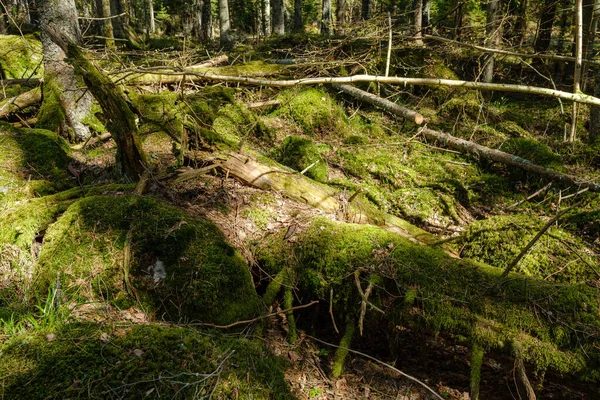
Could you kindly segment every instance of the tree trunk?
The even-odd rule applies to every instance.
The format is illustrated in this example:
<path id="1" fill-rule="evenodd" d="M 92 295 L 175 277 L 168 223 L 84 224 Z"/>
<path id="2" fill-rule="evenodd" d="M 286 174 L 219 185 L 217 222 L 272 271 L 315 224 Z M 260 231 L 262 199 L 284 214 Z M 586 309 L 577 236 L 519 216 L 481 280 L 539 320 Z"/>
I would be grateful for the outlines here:
<path id="1" fill-rule="evenodd" d="M 486 30 L 487 36 L 486 47 L 499 48 L 501 43 L 502 32 L 500 11 L 501 11 L 501 0 L 489 0 L 487 7 L 487 21 Z M 493 81 L 494 67 L 494 53 L 488 55 L 485 61 L 483 75 L 483 82 L 490 83 Z"/>
<path id="2" fill-rule="evenodd" d="M 29 13 L 29 20 L 31 25 L 35 28 L 39 28 L 40 18 L 39 11 L 36 2 L 36 0 L 28 0 L 27 2 Z"/>
<path id="3" fill-rule="evenodd" d="M 293 32 L 297 33 L 302 32 L 304 32 L 304 25 L 302 11 L 302 0 L 294 0 L 294 7 L 293 28 Z"/>
<path id="4" fill-rule="evenodd" d="M 362 19 L 365 20 L 369 20 L 371 17 L 371 9 L 370 0 L 362 0 L 361 15 Z"/>
<path id="5" fill-rule="evenodd" d="M 522 0 L 519 8 L 515 28 L 515 42 L 517 43 L 518 47 L 522 47 L 526 35 L 527 29 L 527 21 L 526 17 L 528 4 L 528 0 Z"/>
<path id="6" fill-rule="evenodd" d="M 600 143 L 600 106 L 591 106 L 590 109 L 589 130 L 588 143 L 593 144 Z M 595 85 L 594 96 L 600 96 L 600 73 L 596 71 Z"/>
<path id="7" fill-rule="evenodd" d="M 534 43 L 534 50 L 537 52 L 544 52 L 548 50 L 550 43 L 551 35 L 556 13 L 557 1 L 555 0 L 546 0 L 540 18 L 537 35 L 536 39 Z"/>
<path id="8" fill-rule="evenodd" d="M 283 35 L 285 32 L 285 9 L 283 0 L 272 0 L 272 33 L 276 35 Z"/>
<path id="9" fill-rule="evenodd" d="M 220 45 L 223 47 L 228 49 L 232 47 L 233 42 L 230 30 L 231 30 L 228 5 L 228 0 L 218 0 L 219 10 L 220 34 Z"/>
<path id="10" fill-rule="evenodd" d="M 153 0 L 144 0 L 144 14 L 143 12 L 144 20 L 144 30 L 147 36 L 148 36 L 154 33 L 156 29 L 155 24 L 154 11 L 153 4 Z"/>
<path id="11" fill-rule="evenodd" d="M 204 0 L 202 7 L 202 24 L 200 34 L 201 41 L 209 41 L 214 38 L 213 29 L 212 9 L 210 0 Z"/>
<path id="12" fill-rule="evenodd" d="M 66 54 L 74 68 L 74 72 L 80 77 L 99 104 L 107 121 L 106 125 L 117 146 L 117 164 L 124 177 L 137 182 L 148 168 L 145 155 L 139 142 L 136 118 L 129 106 L 123 93 L 120 88 L 98 70 L 86 57 L 83 51 L 67 36 L 56 31 L 51 27 L 47 27 L 47 33 L 52 39 Z"/>
<path id="13" fill-rule="evenodd" d="M 414 15 L 414 22 L 415 36 L 416 38 L 415 43 L 418 47 L 423 45 L 422 36 L 422 27 L 423 5 L 423 0 L 416 0 L 415 4 Z"/>
<path id="14" fill-rule="evenodd" d="M 322 0 L 322 17 L 321 28 L 320 30 L 322 35 L 329 36 L 330 34 L 330 27 L 332 22 L 331 7 L 331 0 Z"/>
<path id="15" fill-rule="evenodd" d="M 581 91 L 583 41 L 583 0 L 576 0 L 575 7 L 575 55 L 576 60 L 574 68 L 574 79 L 573 92 L 576 94 Z M 569 141 L 573 142 L 575 140 L 577 127 L 578 113 L 578 103 L 573 103 L 571 127 L 571 132 Z"/>
<path id="16" fill-rule="evenodd" d="M 80 40 L 80 32 L 78 24 L 78 16 L 74 0 L 43 0 L 38 2 L 40 13 L 40 25 L 42 29 L 41 35 L 44 59 L 44 69 L 43 102 L 38 115 L 39 119 L 37 127 L 49 129 L 77 141 L 87 140 L 91 135 L 89 128 L 80 121 L 91 113 L 92 97 L 90 93 L 81 89 L 77 81 L 73 68 L 64 61 L 65 57 L 63 50 L 54 43 L 45 31 L 48 26 L 75 43 Z"/>
<path id="17" fill-rule="evenodd" d="M 346 28 L 347 20 L 346 16 L 347 8 L 347 0 L 337 0 L 336 19 L 336 33 L 339 35 L 344 35 L 346 32 Z"/>
<path id="18" fill-rule="evenodd" d="M 106 48 L 114 50 L 116 48 L 114 39 L 114 35 L 112 19 L 110 18 L 111 14 L 110 0 L 102 0 L 102 17 L 104 17 L 103 24 L 103 32 L 105 39 L 105 44 Z"/>
<path id="19" fill-rule="evenodd" d="M 423 4 L 422 9 L 423 7 L 422 18 L 422 30 L 427 32 L 431 30 L 432 29 L 428 29 L 430 25 L 430 16 L 431 12 L 432 0 L 423 0 Z"/>

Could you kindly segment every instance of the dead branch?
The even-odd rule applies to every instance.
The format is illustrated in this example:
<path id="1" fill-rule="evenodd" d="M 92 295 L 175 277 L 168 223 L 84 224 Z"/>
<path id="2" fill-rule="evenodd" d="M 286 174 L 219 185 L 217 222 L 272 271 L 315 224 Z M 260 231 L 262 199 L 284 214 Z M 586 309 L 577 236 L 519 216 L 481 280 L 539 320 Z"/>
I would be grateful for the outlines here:
<path id="1" fill-rule="evenodd" d="M 505 269 L 502 274 L 502 278 L 506 278 L 510 272 L 527 253 L 531 248 L 541 237 L 561 216 L 575 208 L 575 205 L 561 211 L 554 216 L 536 235 L 523 249 L 517 256 Z"/>
<path id="2" fill-rule="evenodd" d="M 245 325 L 267 318 L 284 313 L 291 312 L 295 310 L 307 308 L 315 304 L 319 303 L 319 300 L 314 300 L 307 304 L 297 306 L 274 312 L 267 314 L 248 320 L 239 321 L 226 325 L 218 325 L 210 323 L 191 323 L 185 325 L 192 326 L 203 326 L 210 327 L 218 329 L 228 329 L 240 325 Z"/>
<path id="3" fill-rule="evenodd" d="M 0 86 L 25 85 L 37 85 L 41 83 L 41 79 L 35 78 L 28 78 L 26 79 L 0 79 Z"/>
<path id="4" fill-rule="evenodd" d="M 216 66 L 220 64 L 222 64 L 228 61 L 228 56 L 226 55 L 221 55 L 214 58 L 207 60 L 203 62 L 189 67 L 190 69 L 201 68 L 207 68 Z"/>
<path id="5" fill-rule="evenodd" d="M 519 345 L 515 345 L 515 368 L 519 379 L 525 389 L 526 393 L 526 400 L 536 400 L 536 395 L 534 390 L 527 376 L 522 354 L 522 350 Z"/>
<path id="6" fill-rule="evenodd" d="M 36 88 L 31 90 L 14 97 L 9 98 L 0 104 L 0 118 L 6 118 L 11 114 L 19 111 L 36 104 L 41 102 L 42 96 L 40 88 Z"/>
<path id="7" fill-rule="evenodd" d="M 396 368 L 391 365 L 365 353 L 360 352 L 349 348 L 343 348 L 343 349 L 366 358 L 390 369 L 403 376 L 408 379 L 412 380 L 420 385 L 430 392 L 436 399 L 445 400 L 441 396 L 425 383 L 418 379 Z M 337 348 L 341 348 L 343 347 L 322 340 L 310 335 L 306 334 L 306 336 L 316 341 L 329 346 Z"/>
<path id="8" fill-rule="evenodd" d="M 417 85 L 438 87 L 443 86 L 490 91 L 521 93 L 553 97 L 580 103 L 600 106 L 600 99 L 583 93 L 571 93 L 553 89 L 513 84 L 491 83 L 444 79 L 426 78 L 392 77 L 369 75 L 355 75 L 344 77 L 321 77 L 284 80 L 257 78 L 246 76 L 233 76 L 221 75 L 208 72 L 202 72 L 186 69 L 178 71 L 156 71 L 145 69 L 134 69 L 129 72 L 133 77 L 122 77 L 118 79 L 126 79 L 128 83 L 139 83 L 147 80 L 153 83 L 165 82 L 170 80 L 178 83 L 182 79 L 172 78 L 184 76 L 195 81 L 212 81 L 236 83 L 261 86 L 284 87 L 289 87 L 301 85 L 342 84 L 361 82 L 370 82 L 394 85 Z M 160 77 L 152 79 L 133 76 L 137 74 L 158 75 Z"/>
<path id="9" fill-rule="evenodd" d="M 271 100 L 260 102 L 255 102 L 247 103 L 245 104 L 246 108 L 251 109 L 261 108 L 264 107 L 277 106 L 281 104 L 281 100 L 280 100 L 274 99 L 276 100 Z"/>
<path id="10" fill-rule="evenodd" d="M 507 208 L 509 210 L 513 209 L 528 201 L 542 193 L 546 191 L 551 187 L 552 183 L 552 181 L 545 186 L 529 196 L 528 197 L 517 202 Z"/>
<path id="11" fill-rule="evenodd" d="M 369 104 L 378 106 L 391 113 L 405 118 L 419 125 L 421 125 L 424 121 L 424 117 L 420 114 L 403 106 L 397 104 L 370 93 L 349 85 L 343 84 L 335 84 L 334 87 L 349 95 Z"/>

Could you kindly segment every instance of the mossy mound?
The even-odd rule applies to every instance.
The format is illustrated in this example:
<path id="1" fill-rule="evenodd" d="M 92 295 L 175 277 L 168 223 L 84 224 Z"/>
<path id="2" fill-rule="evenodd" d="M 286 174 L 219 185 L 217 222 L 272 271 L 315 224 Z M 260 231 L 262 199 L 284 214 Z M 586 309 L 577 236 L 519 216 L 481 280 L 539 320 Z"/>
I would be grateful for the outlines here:
<path id="1" fill-rule="evenodd" d="M 281 163 L 300 172 L 309 167 L 305 174 L 316 181 L 323 182 L 327 181 L 327 165 L 320 155 L 318 146 L 310 139 L 298 136 L 288 136 L 274 153 L 274 158 Z"/>
<path id="2" fill-rule="evenodd" d="M 29 195 L 41 195 L 50 193 L 57 189 L 63 189 L 72 184 L 67 172 L 67 166 L 71 160 L 69 147 L 66 141 L 49 131 L 38 129 L 16 129 L 6 124 L 0 124 L 0 200 L 5 196 L 21 197 Z"/>
<path id="3" fill-rule="evenodd" d="M 262 137 L 269 136 L 268 129 L 255 114 L 242 104 L 237 103 L 228 105 L 220 109 L 213 123 L 213 138 L 210 140 L 215 143 L 221 142 L 230 146 L 235 146 L 243 139 L 250 137 Z"/>
<path id="4" fill-rule="evenodd" d="M 326 137 L 333 136 L 344 137 L 352 133 L 351 129 L 348 125 L 347 118 L 342 108 L 325 92 L 316 88 L 310 88 L 302 90 L 290 90 L 282 92 L 278 97 L 282 102 L 282 107 L 274 112 L 273 115 L 283 117 L 293 121 L 301 128 L 306 135 L 316 137 Z"/>
<path id="5" fill-rule="evenodd" d="M 177 209 L 154 199 L 126 196 L 93 196 L 74 201 L 46 232 L 44 243 L 34 275 L 35 290 L 42 295 L 58 281 L 66 296 L 84 300 L 108 300 L 121 307 L 128 307 L 137 303 L 148 313 L 156 312 L 156 316 L 169 320 L 196 319 L 218 323 L 227 323 L 252 316 L 259 310 L 258 300 L 245 262 L 214 225 L 206 221 L 191 218 Z"/>
<path id="6" fill-rule="evenodd" d="M 3 79 L 16 79 L 39 78 L 43 76 L 42 49 L 41 43 L 34 35 L 28 34 L 24 36 L 16 35 L 0 35 L 0 74 Z"/>
<path id="7" fill-rule="evenodd" d="M 306 301 L 317 298 L 327 301 L 333 288 L 333 311 L 337 320 L 359 320 L 361 299 L 356 282 L 357 276 L 363 292 L 368 285 L 374 285 L 368 301 L 385 312 L 385 316 L 368 311 L 364 325 L 365 335 L 375 334 L 381 340 L 382 317 L 390 324 L 392 330 L 399 325 L 414 330 L 439 333 L 448 337 L 477 342 L 487 349 L 499 349 L 509 352 L 515 343 L 522 347 L 525 359 L 538 371 L 550 369 L 594 380 L 600 379 L 600 355 L 598 351 L 600 320 L 597 313 L 600 301 L 597 290 L 585 285 L 554 284 L 512 273 L 509 280 L 503 280 L 499 269 L 467 260 L 454 259 L 437 249 L 418 245 L 377 227 L 332 222 L 319 217 L 291 243 L 286 240 L 283 231 L 259 246 L 258 260 L 269 274 L 278 274 L 283 266 L 288 266 L 296 278 L 298 297 Z"/>
<path id="8" fill-rule="evenodd" d="M 17 335 L 0 347 L 0 397 L 13 399 L 84 398 L 163 398 L 176 399 L 199 398 L 236 398 L 289 399 L 293 398 L 285 381 L 277 359 L 268 353 L 258 344 L 247 340 L 226 338 L 214 332 L 207 334 L 188 328 L 166 327 L 147 325 L 116 329 L 112 326 L 88 323 L 72 323 L 40 333 Z"/>
<path id="9" fill-rule="evenodd" d="M 563 169 L 563 167 L 560 156 L 552 151 L 547 145 L 531 138 L 515 138 L 509 140 L 502 145 L 501 150 L 513 155 L 521 157 L 530 161 L 534 164 L 554 169 L 559 171 Z"/>
<path id="10" fill-rule="evenodd" d="M 593 256 L 594 252 L 590 249 L 577 237 L 560 228 L 551 227 L 547 232 L 518 264 L 516 270 L 525 275 L 542 279 L 550 279 L 560 282 L 587 282 L 596 277 L 593 267 L 600 271 L 600 266 Z M 485 220 L 473 222 L 464 233 L 464 239 L 462 245 L 462 256 L 471 258 L 484 262 L 499 268 L 504 268 L 509 265 L 525 246 L 542 228 L 546 224 L 543 220 L 530 216 L 517 215 L 513 216 L 496 216 Z"/>

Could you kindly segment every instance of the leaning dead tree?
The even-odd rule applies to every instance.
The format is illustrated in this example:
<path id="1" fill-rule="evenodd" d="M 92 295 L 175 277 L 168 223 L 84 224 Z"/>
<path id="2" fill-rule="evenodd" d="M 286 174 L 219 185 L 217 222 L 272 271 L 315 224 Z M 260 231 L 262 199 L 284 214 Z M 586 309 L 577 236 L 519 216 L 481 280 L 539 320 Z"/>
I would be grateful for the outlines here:
<path id="1" fill-rule="evenodd" d="M 444 146 L 478 158 L 489 160 L 518 168 L 530 173 L 535 174 L 549 180 L 554 181 L 567 186 L 571 185 L 587 189 L 594 192 L 600 192 L 600 185 L 596 183 L 582 180 L 574 176 L 560 173 L 551 169 L 534 164 L 530 161 L 514 155 L 498 150 L 489 148 L 470 141 L 455 137 L 443 132 L 424 127 L 420 131 L 423 136 L 429 140 L 432 140 Z M 381 98 L 358 89 L 354 88 L 355 89 L 347 94 L 356 93 L 360 94 L 359 99 L 368 94 L 369 96 L 369 103 L 391 113 L 404 117 L 404 111 L 398 111 L 394 108 L 390 108 L 387 100 Z"/>
<path id="2" fill-rule="evenodd" d="M 138 181 L 147 169 L 146 158 L 138 139 L 138 130 L 133 111 L 130 109 L 123 93 L 113 82 L 99 71 L 86 57 L 83 51 L 73 41 L 48 28 L 47 33 L 52 39 L 65 53 L 76 74 L 81 78 L 101 107 L 106 120 L 106 124 L 117 146 L 117 162 L 123 175 L 128 179 Z"/>

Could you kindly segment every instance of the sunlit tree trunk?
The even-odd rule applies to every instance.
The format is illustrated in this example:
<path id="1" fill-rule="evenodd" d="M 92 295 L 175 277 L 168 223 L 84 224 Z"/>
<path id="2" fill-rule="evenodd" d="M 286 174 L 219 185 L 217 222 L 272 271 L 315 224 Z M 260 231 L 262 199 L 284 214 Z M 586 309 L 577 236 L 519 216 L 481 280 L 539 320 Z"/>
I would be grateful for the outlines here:
<path id="1" fill-rule="evenodd" d="M 487 37 L 486 46 L 493 48 L 500 48 L 502 34 L 501 19 L 500 10 L 501 12 L 501 4 L 500 0 L 489 0 L 487 7 L 487 22 L 486 29 Z M 494 54 L 489 54 L 485 61 L 483 75 L 483 81 L 489 83 L 493 81 L 494 67 Z"/>
<path id="2" fill-rule="evenodd" d="M 575 7 L 575 58 L 574 83 L 573 92 L 577 94 L 581 89 L 582 64 L 583 52 L 583 0 L 576 0 Z M 572 115 L 571 130 L 569 141 L 573 142 L 575 140 L 577 131 L 578 109 L 578 103 L 573 103 Z"/>
<path id="3" fill-rule="evenodd" d="M 430 16 L 431 12 L 432 0 L 423 0 L 423 4 L 422 9 L 423 7 L 422 18 L 422 30 L 427 30 L 430 24 Z"/>
<path id="4" fill-rule="evenodd" d="M 228 0 L 219 0 L 219 11 L 220 33 L 220 45 L 225 48 L 229 48 L 232 46 L 231 29 L 230 21 L 229 17 Z"/>
<path id="5" fill-rule="evenodd" d="M 145 24 L 146 31 L 148 35 L 152 34 L 154 33 L 156 29 L 155 24 L 154 11 L 153 4 L 153 0 L 144 0 L 145 2 L 145 18 L 146 20 L 144 26 Z"/>
<path id="6" fill-rule="evenodd" d="M 345 34 L 347 21 L 346 15 L 347 11 L 347 0 L 337 0 L 336 19 L 336 33 L 341 35 Z"/>
<path id="7" fill-rule="evenodd" d="M 304 25 L 302 11 L 302 0 L 294 0 L 294 9 L 293 26 L 292 30 L 297 33 L 299 32 L 303 32 L 304 30 Z"/>
<path id="8" fill-rule="evenodd" d="M 283 0 L 272 0 L 272 33 L 278 35 L 283 35 L 285 32 L 285 9 Z"/>
<path id="9" fill-rule="evenodd" d="M 102 17 L 104 17 L 103 24 L 103 32 L 105 39 L 105 45 L 107 49 L 115 49 L 115 44 L 113 26 L 112 19 L 110 18 L 111 14 L 110 0 L 102 0 Z"/>
<path id="10" fill-rule="evenodd" d="M 322 35 L 329 36 L 330 34 L 330 28 L 332 20 L 331 9 L 331 0 L 322 0 L 322 15 L 321 28 L 320 30 Z"/>
<path id="11" fill-rule="evenodd" d="M 91 135 L 89 128 L 81 122 L 90 112 L 92 101 L 92 97 L 90 93 L 81 88 L 77 81 L 73 68 L 65 62 L 65 54 L 62 49 L 53 42 L 45 30 L 48 26 L 76 43 L 80 41 L 81 34 L 78 23 L 78 15 L 74 0 L 43 0 L 38 2 L 40 13 L 40 26 L 42 30 L 41 36 L 44 56 L 44 74 L 43 101 L 38 114 L 38 127 L 49 129 L 59 133 L 63 136 L 79 141 L 87 140 Z"/>
<path id="12" fill-rule="evenodd" d="M 422 36 L 422 26 L 423 4 L 423 0 L 416 0 L 416 5 L 414 11 L 414 22 L 415 36 L 416 38 L 415 43 L 418 47 L 423 45 Z"/>

